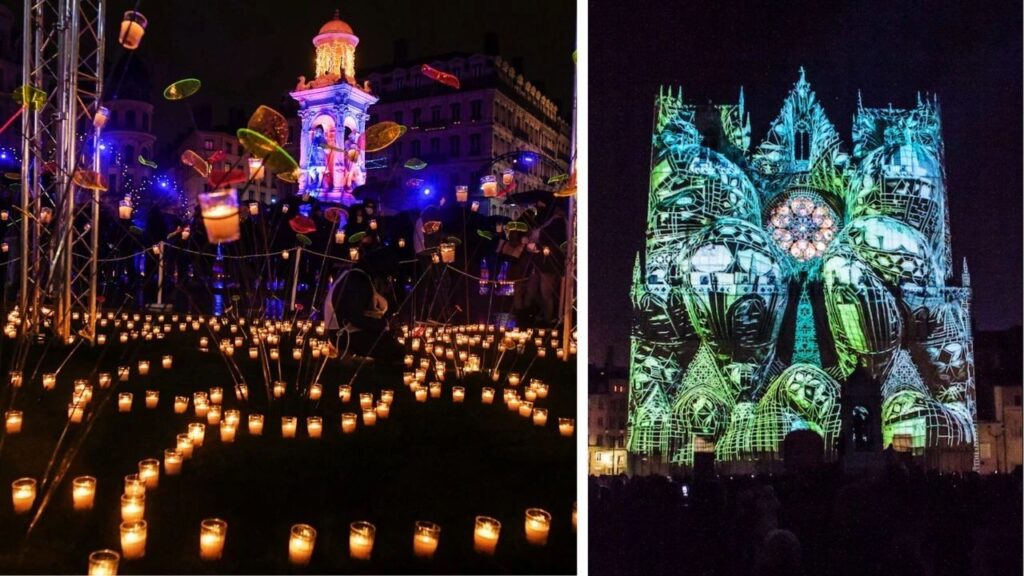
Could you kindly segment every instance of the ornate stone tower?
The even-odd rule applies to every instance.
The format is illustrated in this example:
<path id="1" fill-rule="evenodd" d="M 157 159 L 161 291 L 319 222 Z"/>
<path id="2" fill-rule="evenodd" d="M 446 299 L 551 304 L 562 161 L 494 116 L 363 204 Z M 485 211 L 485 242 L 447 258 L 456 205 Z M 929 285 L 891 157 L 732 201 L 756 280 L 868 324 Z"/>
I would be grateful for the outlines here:
<path id="1" fill-rule="evenodd" d="M 349 25 L 341 20 L 337 11 L 332 19 L 323 25 L 312 41 L 316 48 L 315 79 L 307 82 L 305 76 L 300 76 L 296 89 L 289 94 L 299 103 L 299 116 L 301 120 L 299 193 L 317 197 L 324 201 L 348 205 L 356 202 L 351 190 L 365 183 L 365 142 L 363 136 L 369 116 L 366 110 L 379 99 L 369 93 L 369 85 L 357 86 L 355 78 L 355 51 L 359 40 Z"/>

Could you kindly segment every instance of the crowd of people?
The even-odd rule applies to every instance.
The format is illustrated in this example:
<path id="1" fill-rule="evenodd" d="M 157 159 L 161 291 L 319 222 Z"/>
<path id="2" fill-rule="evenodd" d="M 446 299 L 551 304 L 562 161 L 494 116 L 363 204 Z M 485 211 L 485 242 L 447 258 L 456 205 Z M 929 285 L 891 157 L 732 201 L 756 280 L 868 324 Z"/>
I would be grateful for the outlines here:
<path id="1" fill-rule="evenodd" d="M 1020 468 L 1012 474 L 983 476 L 976 474 L 939 474 L 892 462 L 882 472 L 858 478 L 845 477 L 837 467 L 802 474 L 723 477 L 610 476 L 589 478 L 590 569 L 593 574 L 639 575 L 678 574 L 701 576 L 763 575 L 789 576 L 822 574 L 860 576 L 887 575 L 988 575 L 1021 574 L 1022 484 Z"/>

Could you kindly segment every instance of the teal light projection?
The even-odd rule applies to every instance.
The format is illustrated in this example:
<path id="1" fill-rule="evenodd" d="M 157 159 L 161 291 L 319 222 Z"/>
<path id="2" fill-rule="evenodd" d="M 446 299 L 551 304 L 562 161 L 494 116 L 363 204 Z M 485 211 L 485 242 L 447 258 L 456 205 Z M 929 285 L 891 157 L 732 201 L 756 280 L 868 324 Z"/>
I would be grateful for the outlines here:
<path id="1" fill-rule="evenodd" d="M 661 89 L 655 103 L 646 246 L 635 262 L 631 299 L 636 313 L 632 340 L 628 450 L 635 456 L 673 465 L 692 465 L 695 452 L 713 451 L 719 461 L 780 459 L 783 440 L 794 429 L 818 432 L 830 453 L 841 435 L 843 387 L 855 372 L 867 374 L 881 395 L 881 443 L 920 454 L 930 450 L 958 452 L 977 465 L 973 346 L 970 330 L 970 287 L 965 261 L 960 287 L 953 283 L 939 106 L 935 99 L 918 100 L 913 109 L 865 108 L 859 98 L 849 153 L 811 88 L 802 71 L 762 143 L 751 149 L 750 124 L 741 88 L 737 105 L 689 105 L 679 89 Z"/>

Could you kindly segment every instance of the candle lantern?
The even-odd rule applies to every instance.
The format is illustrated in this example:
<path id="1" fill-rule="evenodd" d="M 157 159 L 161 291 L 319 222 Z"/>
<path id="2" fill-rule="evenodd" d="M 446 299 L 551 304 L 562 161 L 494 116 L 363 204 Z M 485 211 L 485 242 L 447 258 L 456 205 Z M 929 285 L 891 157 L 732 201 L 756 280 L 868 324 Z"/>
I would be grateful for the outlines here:
<path id="1" fill-rule="evenodd" d="M 302 356 L 302 348 L 298 347 L 294 347 L 292 355 L 294 360 L 301 360 Z"/>
<path id="2" fill-rule="evenodd" d="M 316 416 L 309 416 L 307 419 L 307 433 L 310 438 L 319 439 L 322 435 L 322 428 L 323 426 L 322 417 Z"/>
<path id="3" fill-rule="evenodd" d="M 493 175 L 485 175 L 480 180 L 480 188 L 484 197 L 489 198 L 495 197 L 497 192 L 497 178 Z"/>
<path id="4" fill-rule="evenodd" d="M 440 246 L 441 261 L 447 264 L 454 263 L 455 259 L 455 243 L 441 243 Z"/>
<path id="5" fill-rule="evenodd" d="M 235 441 L 236 431 L 236 427 L 230 424 L 223 420 L 220 425 L 220 438 L 223 443 L 232 443 Z"/>
<path id="6" fill-rule="evenodd" d="M 56 373 L 44 373 L 42 378 L 42 382 L 44 390 L 51 390 L 55 387 L 56 379 Z M 12 377 L 12 384 L 16 387 L 20 387 L 22 379 L 21 379 L 19 371 L 19 376 L 17 379 L 17 384 L 14 383 L 14 379 Z"/>
<path id="7" fill-rule="evenodd" d="M 292 526 L 289 542 L 289 559 L 290 563 L 300 566 L 308 565 L 312 556 L 315 544 L 317 532 L 313 527 L 306 524 L 297 524 Z"/>
<path id="8" fill-rule="evenodd" d="M 483 404 L 492 404 L 494 398 L 495 392 L 493 388 L 487 387 L 483 387 L 481 395 L 481 400 Z"/>
<path id="9" fill-rule="evenodd" d="M 48 225 L 52 221 L 53 213 L 53 209 L 49 206 L 41 208 L 38 220 L 42 225 Z"/>
<path id="10" fill-rule="evenodd" d="M 536 386 L 536 391 L 537 397 L 543 399 L 548 396 L 549 388 L 548 384 L 540 383 L 539 380 Z"/>
<path id="11" fill-rule="evenodd" d="M 204 442 L 205 434 L 205 425 L 202 423 L 191 423 L 188 427 L 188 433 L 194 447 L 202 447 Z"/>
<path id="12" fill-rule="evenodd" d="M 121 497 L 121 517 L 123 522 L 129 522 L 143 520 L 145 509 L 145 495 L 131 495 L 123 494 Z"/>
<path id="13" fill-rule="evenodd" d="M 578 503 L 574 502 L 572 512 L 572 524 L 573 532 L 575 533 L 577 529 L 577 504 Z"/>
<path id="14" fill-rule="evenodd" d="M 574 434 L 574 418 L 559 418 L 559 432 L 561 436 L 570 437 Z"/>
<path id="15" fill-rule="evenodd" d="M 401 250 L 401 248 L 405 248 L 406 244 L 406 242 L 404 238 L 399 238 L 398 241 L 398 246 Z"/>
<path id="16" fill-rule="evenodd" d="M 98 376 L 98 381 L 101 389 L 105 389 L 109 388 L 112 382 L 112 378 L 110 373 L 106 372 L 101 372 Z"/>
<path id="17" fill-rule="evenodd" d="M 313 383 L 310 387 L 309 392 L 309 396 L 310 400 L 315 401 L 320 400 L 322 393 L 322 385 L 319 383 Z"/>
<path id="18" fill-rule="evenodd" d="M 145 404 L 147 409 L 154 409 L 157 407 L 159 400 L 159 391 L 151 390 L 147 390 L 145 393 Z"/>
<path id="19" fill-rule="evenodd" d="M 5 430 L 8 435 L 21 433 L 23 422 L 23 412 L 18 410 L 5 411 Z"/>
<path id="20" fill-rule="evenodd" d="M 182 414 L 186 412 L 188 406 L 189 398 L 186 396 L 175 396 L 174 405 L 174 413 L 178 414 Z"/>
<path id="21" fill-rule="evenodd" d="M 440 398 L 442 394 L 442 386 L 439 382 L 434 382 L 429 385 L 429 392 L 431 398 Z"/>
<path id="22" fill-rule="evenodd" d="M 269 354 L 270 360 L 277 361 L 279 360 L 280 356 L 280 352 L 278 348 L 272 348 L 269 350 Z"/>
<path id="23" fill-rule="evenodd" d="M 360 254 L 358 247 L 349 247 L 349 259 L 353 262 L 358 262 Z"/>
<path id="24" fill-rule="evenodd" d="M 87 476 L 80 476 L 73 479 L 72 486 L 73 506 L 74 510 L 91 510 L 94 505 L 96 485 L 97 481 L 95 477 Z"/>
<path id="25" fill-rule="evenodd" d="M 138 363 L 138 371 L 140 375 L 144 376 L 149 374 L 150 364 L 149 360 L 140 360 Z"/>
<path id="26" fill-rule="evenodd" d="M 119 43 L 127 50 L 135 50 L 139 45 L 145 33 L 147 25 L 147 20 L 140 12 L 133 10 L 129 10 L 124 13 L 120 27 L 120 31 L 118 39 Z"/>
<path id="27" fill-rule="evenodd" d="M 360 406 L 364 411 L 373 407 L 373 393 L 360 393 Z"/>
<path id="28" fill-rule="evenodd" d="M 377 230 L 378 226 L 377 221 L 376 219 L 370 219 L 368 223 L 370 230 Z"/>
<path id="29" fill-rule="evenodd" d="M 116 576 L 120 559 L 120 554 L 113 550 L 105 549 L 91 552 L 88 559 L 88 576 Z"/>
<path id="30" fill-rule="evenodd" d="M 73 402 L 68 405 L 68 418 L 71 423 L 81 423 L 84 416 L 84 412 L 86 407 L 84 403 Z"/>
<path id="31" fill-rule="evenodd" d="M 261 436 L 263 431 L 264 417 L 262 414 L 250 414 L 248 418 L 248 426 L 250 435 L 255 436 Z"/>
<path id="32" fill-rule="evenodd" d="M 344 244 L 346 239 L 346 234 L 344 230 L 339 230 L 335 232 L 334 239 L 336 244 Z"/>
<path id="33" fill-rule="evenodd" d="M 164 355 L 162 358 L 162 369 L 171 369 L 173 362 L 173 355 Z"/>
<path id="34" fill-rule="evenodd" d="M 538 508 L 528 508 L 525 513 L 525 529 L 526 539 L 529 544 L 536 546 L 545 546 L 547 542 L 548 536 L 550 530 L 551 516 L 548 512 Z"/>
<path id="35" fill-rule="evenodd" d="M 366 426 L 374 426 L 376 422 L 377 418 L 376 410 L 371 409 L 363 411 L 362 415 L 363 425 Z"/>
<path id="36" fill-rule="evenodd" d="M 408 368 L 412 367 L 415 359 L 413 355 L 409 354 L 411 355 L 405 355 L 404 358 L 404 366 Z"/>
<path id="37" fill-rule="evenodd" d="M 381 392 L 381 402 L 388 404 L 389 406 L 392 404 L 394 397 L 394 391 L 389 389 L 383 389 Z"/>
<path id="38" fill-rule="evenodd" d="M 237 191 L 233 189 L 227 189 L 203 194 L 199 194 L 199 198 L 203 220 L 209 241 L 215 243 L 232 242 L 240 238 Z"/>
<path id="39" fill-rule="evenodd" d="M 378 418 L 385 419 L 389 418 L 390 408 L 390 404 L 383 401 L 378 401 L 375 407 L 375 411 Z"/>
<path id="40" fill-rule="evenodd" d="M 544 408 L 533 408 L 533 424 L 536 426 L 545 426 L 547 421 L 548 411 Z"/>
<path id="41" fill-rule="evenodd" d="M 484 516 L 477 516 L 475 521 L 474 538 L 474 551 L 481 554 L 488 555 L 494 555 L 500 534 L 501 524 L 497 519 Z"/>
<path id="42" fill-rule="evenodd" d="M 124 489 L 123 494 L 130 496 L 144 496 L 146 489 L 145 482 L 140 478 L 138 474 L 129 474 L 124 477 Z"/>
<path id="43" fill-rule="evenodd" d="M 521 380 L 520 374 L 516 372 L 509 372 L 507 377 L 509 385 L 513 387 L 518 386 Z"/>
<path id="44" fill-rule="evenodd" d="M 165 449 L 164 454 L 164 473 L 168 476 L 176 476 L 181 474 L 182 467 L 184 458 L 181 452 L 176 449 Z"/>
<path id="45" fill-rule="evenodd" d="M 31 478 L 21 478 L 12 482 L 12 499 L 15 514 L 23 514 L 30 511 L 36 497 L 37 487 L 37 483 L 35 479 Z"/>
<path id="46" fill-rule="evenodd" d="M 417 387 L 415 391 L 415 398 L 417 402 L 423 403 L 427 401 L 427 397 L 428 393 L 427 389 L 423 387 Z"/>
<path id="47" fill-rule="evenodd" d="M 223 421 L 227 423 L 228 425 L 236 427 L 239 425 L 240 419 L 240 411 L 236 409 L 231 409 L 223 411 Z"/>
<path id="48" fill-rule="evenodd" d="M 222 559 L 228 525 L 226 521 L 215 518 L 202 520 L 200 528 L 200 558 L 205 561 L 216 561 Z"/>
<path id="49" fill-rule="evenodd" d="M 145 556 L 147 533 L 147 524 L 145 520 L 140 520 L 136 521 L 126 521 L 121 523 L 120 528 L 122 554 L 124 559 L 128 560 L 139 559 Z"/>
<path id="50" fill-rule="evenodd" d="M 352 413 L 344 413 L 341 415 L 342 433 L 349 434 L 354 432 L 356 428 L 357 423 L 357 419 L 356 414 Z"/>
<path id="51" fill-rule="evenodd" d="M 432 559 L 438 546 L 441 528 L 436 523 L 425 521 L 416 521 L 414 530 L 413 547 L 414 555 L 419 558 L 428 559 Z"/>
<path id="52" fill-rule="evenodd" d="M 283 416 L 281 419 L 281 432 L 283 438 L 295 438 L 297 426 L 297 417 Z"/>
<path id="53" fill-rule="evenodd" d="M 339 398 L 341 402 L 349 402 L 351 395 L 351 386 L 347 385 L 340 385 L 339 388 Z"/>
<path id="54" fill-rule="evenodd" d="M 350 548 L 350 555 L 353 559 L 366 561 L 370 560 L 374 543 L 375 535 L 375 526 L 369 522 L 361 521 L 350 523 L 350 536 L 349 540 Z"/>
<path id="55" fill-rule="evenodd" d="M 130 220 L 132 216 L 133 211 L 133 207 L 130 196 L 126 195 L 118 204 L 118 212 L 120 220 Z"/>
<path id="56" fill-rule="evenodd" d="M 504 187 L 508 187 L 512 185 L 514 181 L 514 169 L 508 168 L 502 171 L 502 184 Z"/>
<path id="57" fill-rule="evenodd" d="M 13 388 L 17 388 L 21 387 L 23 380 L 23 375 L 22 371 L 11 371 L 9 374 L 9 382 Z M 44 381 L 46 375 L 44 373 Z"/>
<path id="58" fill-rule="evenodd" d="M 468 186 L 460 185 L 455 187 L 456 198 L 457 202 L 464 203 L 468 201 Z"/>
<path id="59" fill-rule="evenodd" d="M 218 405 L 222 403 L 223 399 L 223 388 L 219 387 L 211 387 L 209 390 L 209 398 L 211 403 Z"/>
<path id="60" fill-rule="evenodd" d="M 156 459 L 151 458 L 139 461 L 138 466 L 139 473 L 139 478 L 145 482 L 147 490 L 158 488 L 160 471 L 160 462 Z"/>
<path id="61" fill-rule="evenodd" d="M 519 404 L 518 411 L 521 417 L 530 417 L 532 413 L 533 406 L 533 402 L 529 401 L 523 401 Z"/>
<path id="62" fill-rule="evenodd" d="M 193 448 L 193 444 L 188 434 L 186 433 L 176 435 L 176 450 L 181 454 L 183 459 L 187 460 L 192 458 Z"/>
<path id="63" fill-rule="evenodd" d="M 105 334 L 97 334 L 96 339 L 97 345 L 105 345 L 105 344 L 107 340 L 107 335 Z"/>
<path id="64" fill-rule="evenodd" d="M 480 203 L 477 201 L 473 201 L 470 206 L 471 211 L 475 213 L 476 211 L 477 213 L 480 207 Z"/>
<path id="65" fill-rule="evenodd" d="M 527 388 L 524 392 L 524 396 L 528 401 L 532 401 L 536 400 L 537 396 L 536 390 L 533 388 Z"/>

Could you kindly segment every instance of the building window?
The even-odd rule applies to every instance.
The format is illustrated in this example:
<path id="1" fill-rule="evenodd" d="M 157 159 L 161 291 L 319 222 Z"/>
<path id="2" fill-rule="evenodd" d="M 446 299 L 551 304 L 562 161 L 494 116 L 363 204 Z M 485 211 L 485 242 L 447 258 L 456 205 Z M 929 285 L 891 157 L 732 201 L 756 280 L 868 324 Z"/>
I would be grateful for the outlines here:
<path id="1" fill-rule="evenodd" d="M 415 139 L 411 144 L 411 152 L 412 156 L 417 157 L 420 155 L 421 150 L 420 141 Z"/>
<path id="2" fill-rule="evenodd" d="M 456 123 L 461 122 L 461 103 L 452 103 L 451 106 L 451 122 Z"/>
<path id="3" fill-rule="evenodd" d="M 394 114 L 394 121 L 399 125 L 403 124 L 403 120 L 404 116 L 402 111 L 396 111 Z"/>
<path id="4" fill-rule="evenodd" d="M 470 119 L 473 121 L 477 121 L 481 119 L 482 109 L 482 100 L 477 100 L 471 101 L 471 114 Z"/>
<path id="5" fill-rule="evenodd" d="M 422 109 L 420 108 L 414 108 L 412 111 L 412 127 L 418 127 L 420 123 L 421 119 Z"/>
<path id="6" fill-rule="evenodd" d="M 472 156 L 481 154 L 481 136 L 478 134 L 471 134 L 469 140 L 469 154 Z"/>
<path id="7" fill-rule="evenodd" d="M 435 125 L 441 122 L 441 110 L 440 106 L 431 106 L 431 122 Z"/>
<path id="8" fill-rule="evenodd" d="M 214 147 L 214 143 L 212 139 L 205 139 L 204 142 L 203 146 L 204 150 L 212 151 Z"/>
<path id="9" fill-rule="evenodd" d="M 130 145 L 126 145 L 123 150 L 124 158 L 124 162 L 129 165 L 135 164 L 134 148 Z"/>
<path id="10" fill-rule="evenodd" d="M 126 125 L 129 130 L 134 130 L 136 126 L 136 118 L 134 110 L 127 110 L 126 113 Z"/>
<path id="11" fill-rule="evenodd" d="M 143 130 L 147 132 L 150 131 L 150 117 L 148 112 L 143 112 L 142 119 L 143 127 L 142 125 Z"/>
<path id="12" fill-rule="evenodd" d="M 400 78 L 396 78 L 394 82 L 394 89 L 397 90 L 401 90 L 403 87 L 404 83 L 404 79 Z"/>
<path id="13" fill-rule="evenodd" d="M 452 136 L 449 138 L 450 148 L 450 156 L 453 158 L 458 158 L 460 155 L 460 138 L 457 136 Z"/>
<path id="14" fill-rule="evenodd" d="M 435 137 L 430 139 L 430 154 L 440 154 L 440 139 Z"/>

